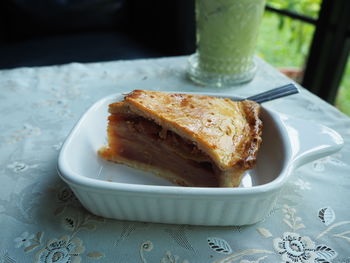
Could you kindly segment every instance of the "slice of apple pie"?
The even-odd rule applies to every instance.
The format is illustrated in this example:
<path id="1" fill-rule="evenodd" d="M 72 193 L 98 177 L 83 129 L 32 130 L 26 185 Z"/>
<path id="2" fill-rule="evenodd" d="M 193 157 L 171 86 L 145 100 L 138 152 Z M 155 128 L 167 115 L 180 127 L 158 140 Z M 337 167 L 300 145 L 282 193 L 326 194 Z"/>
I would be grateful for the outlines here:
<path id="1" fill-rule="evenodd" d="M 258 150 L 261 142 L 262 122 L 259 118 L 260 105 L 252 101 L 243 101 L 235 102 L 229 99 L 195 94 L 182 94 L 140 90 L 135 90 L 126 96 L 123 101 L 110 104 L 109 108 L 110 116 L 107 130 L 108 136 L 108 146 L 101 148 L 98 152 L 101 157 L 106 160 L 127 165 L 134 168 L 151 172 L 162 177 L 166 178 L 179 185 L 201 187 L 239 187 L 242 175 L 245 171 L 254 167 Z"/>

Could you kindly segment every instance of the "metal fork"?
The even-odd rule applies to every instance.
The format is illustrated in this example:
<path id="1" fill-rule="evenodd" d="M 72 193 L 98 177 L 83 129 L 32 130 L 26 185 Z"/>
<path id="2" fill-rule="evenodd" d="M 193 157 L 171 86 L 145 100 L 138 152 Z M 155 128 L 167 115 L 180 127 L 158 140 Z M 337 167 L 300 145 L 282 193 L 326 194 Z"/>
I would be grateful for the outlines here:
<path id="1" fill-rule="evenodd" d="M 299 93 L 299 89 L 292 83 L 279 87 L 275 88 L 262 93 L 257 94 L 243 99 L 238 99 L 241 100 L 250 100 L 254 101 L 258 103 L 261 103 L 269 101 L 276 99 L 294 94 Z"/>

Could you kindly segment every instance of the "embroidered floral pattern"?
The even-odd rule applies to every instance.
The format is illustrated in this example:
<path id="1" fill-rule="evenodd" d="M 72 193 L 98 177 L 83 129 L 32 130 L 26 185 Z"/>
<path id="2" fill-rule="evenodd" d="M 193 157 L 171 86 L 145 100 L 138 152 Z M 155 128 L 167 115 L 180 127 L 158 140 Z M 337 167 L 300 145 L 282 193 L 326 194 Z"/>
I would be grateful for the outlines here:
<path id="1" fill-rule="evenodd" d="M 25 123 L 22 127 L 14 132 L 7 140 L 8 143 L 11 144 L 17 143 L 25 138 L 35 136 L 40 136 L 41 134 L 41 129 L 38 127 L 32 126 L 31 124 Z"/>
<path id="2" fill-rule="evenodd" d="M 187 260 L 180 260 L 180 257 L 176 255 L 171 255 L 173 254 L 169 251 L 168 250 L 165 254 L 165 256 L 159 261 L 162 263 L 189 263 L 189 261 Z"/>
<path id="3" fill-rule="evenodd" d="M 44 248 L 39 251 L 36 255 L 35 262 L 38 263 L 54 263 L 58 262 L 63 263 L 77 263 L 81 262 L 80 254 L 86 249 L 82 245 L 82 241 L 78 238 L 71 239 L 67 236 L 61 237 L 63 238 L 50 240 Z"/>
<path id="4" fill-rule="evenodd" d="M 280 237 L 274 238 L 272 242 L 275 250 L 281 257 L 283 263 L 324 263 L 331 263 L 331 260 L 335 259 L 338 255 L 336 251 L 326 245 L 317 245 L 310 237 L 302 235 L 294 231 L 306 228 L 301 218 L 296 215 L 297 211 L 296 209 L 285 204 L 284 204 L 282 209 L 283 215 L 284 213 L 283 221 L 293 232 L 286 232 L 282 234 L 282 238 Z M 324 223 L 328 221 L 331 222 L 335 219 L 335 214 L 332 208 L 328 207 L 319 210 L 319 219 Z M 315 238 L 315 240 L 326 234 L 336 227 L 350 223 L 350 221 L 344 221 L 329 227 Z M 256 229 L 260 235 L 266 238 L 274 237 L 268 229 L 260 227 Z"/>
<path id="5" fill-rule="evenodd" d="M 179 246 L 190 251 L 194 251 L 194 249 L 189 241 L 187 233 L 189 229 L 189 226 L 185 225 L 180 225 L 178 226 L 171 226 L 166 228 L 165 231 Z"/>
<path id="6" fill-rule="evenodd" d="M 327 226 L 331 224 L 335 219 L 335 213 L 331 207 L 324 207 L 319 210 L 318 216 L 322 223 L 323 223 Z"/>
<path id="7" fill-rule="evenodd" d="M 70 202 L 77 201 L 77 199 L 74 194 L 72 190 L 69 187 L 65 186 L 63 187 L 57 191 L 57 197 L 58 201 L 65 204 Z"/>
<path id="8" fill-rule="evenodd" d="M 64 143 L 60 142 L 52 146 L 54 149 L 58 151 L 59 150 L 60 150 L 63 144 Z"/>
<path id="9" fill-rule="evenodd" d="M 127 222 L 122 222 L 122 229 L 118 239 L 113 243 L 115 244 L 113 245 L 118 246 L 127 238 L 134 232 L 140 229 L 144 229 L 150 226 L 150 224 L 149 223 L 139 222 L 133 222 L 125 221 Z"/>
<path id="10" fill-rule="evenodd" d="M 27 232 L 23 232 L 20 236 L 14 239 L 15 245 L 16 248 L 25 247 L 29 247 L 31 244 L 33 238 L 34 240 L 34 234 L 30 234 Z"/>
<path id="11" fill-rule="evenodd" d="M 42 237 L 43 237 L 43 233 L 41 232 L 37 232 L 33 238 L 31 239 L 31 243 L 25 246 L 24 250 L 25 252 L 29 252 L 37 248 L 41 245 Z"/>
<path id="12" fill-rule="evenodd" d="M 14 238 L 15 246 L 19 248 L 24 246 L 24 252 L 30 252 L 40 247 L 42 248 L 36 253 L 36 263 L 79 263 L 81 260 L 80 254 L 84 252 L 85 249 L 82 244 L 82 240 L 75 236 L 82 230 L 94 230 L 97 226 L 91 221 L 98 221 L 103 222 L 106 220 L 97 216 L 86 213 L 82 218 L 82 215 L 77 215 L 77 217 L 69 216 L 63 217 L 62 220 L 63 228 L 71 232 L 69 236 L 65 235 L 59 239 L 54 239 L 47 241 L 45 246 L 42 242 L 43 236 L 43 232 L 38 232 L 34 235 L 27 232 L 22 233 L 20 237 Z M 87 257 L 95 259 L 99 259 L 104 257 L 103 253 L 98 251 L 95 251 L 87 253 Z"/>
<path id="13" fill-rule="evenodd" d="M 343 167 L 347 165 L 339 159 L 342 157 L 338 154 L 334 154 L 336 155 L 328 156 L 326 157 L 313 162 L 313 169 L 317 172 L 324 172 L 326 169 L 326 165 L 332 165 L 338 167 Z"/>
<path id="14" fill-rule="evenodd" d="M 284 233 L 282 238 L 277 238 L 273 240 L 273 244 L 275 249 L 278 253 L 282 255 L 282 260 L 285 262 L 298 262 L 309 263 L 314 262 L 317 256 L 315 252 L 315 245 L 313 241 L 309 237 L 305 236 L 303 237 L 296 233 L 287 232 Z"/>
<path id="15" fill-rule="evenodd" d="M 208 237 L 207 242 L 208 240 L 208 246 L 209 244 L 210 248 L 219 253 L 228 254 L 232 252 L 232 250 L 229 244 L 224 240 L 220 238 L 214 237 Z"/>
<path id="16" fill-rule="evenodd" d="M 311 188 L 310 183 L 299 178 L 296 182 L 293 183 L 300 188 L 302 190 L 311 190 Z"/>
<path id="17" fill-rule="evenodd" d="M 244 260 L 249 261 L 243 257 L 252 256 L 253 256 L 261 254 L 265 254 L 270 255 L 268 254 L 273 254 L 273 252 L 268 250 L 260 249 L 248 249 L 246 250 L 235 252 L 225 257 L 218 260 L 213 261 L 213 263 L 226 263 L 238 261 L 240 258 L 244 263 Z M 264 258 L 266 257 L 264 256 L 263 256 Z M 258 258 L 257 260 L 259 260 Z M 261 261 L 261 258 L 260 259 Z"/>
<path id="18" fill-rule="evenodd" d="M 35 168 L 38 166 L 36 165 L 30 165 L 20 162 L 16 161 L 12 163 L 8 165 L 7 164 L 7 168 L 11 169 L 16 173 L 24 172 L 25 171 L 29 169 Z"/>
<path id="19" fill-rule="evenodd" d="M 240 261 L 239 263 L 259 263 L 267 257 L 268 256 L 264 256 L 259 258 L 256 260 L 252 260 L 254 261 L 247 260 L 245 259 Z"/>
<path id="20" fill-rule="evenodd" d="M 172 255 L 171 251 L 166 251 L 165 255 L 160 259 L 160 262 L 163 263 L 189 263 L 189 261 L 187 260 L 180 260 L 180 257 L 176 255 Z M 147 261 L 144 252 L 150 252 L 153 248 L 153 243 L 150 241 L 146 241 L 142 243 L 140 247 L 140 257 L 143 263 L 147 263 Z"/>
<path id="21" fill-rule="evenodd" d="M 58 189 L 55 189 L 56 193 L 56 198 L 59 205 L 54 211 L 54 215 L 56 215 L 56 216 L 63 213 L 67 207 L 72 206 L 78 208 L 82 206 L 76 197 L 73 192 L 67 185 L 64 186 Z"/>
<path id="22" fill-rule="evenodd" d="M 144 253 L 145 252 L 150 252 L 153 248 L 153 243 L 150 241 L 146 241 L 141 244 L 139 254 L 140 252 L 140 257 L 143 263 L 147 263 Z"/>
<path id="23" fill-rule="evenodd" d="M 339 196 L 326 195 L 330 178 L 336 175 L 341 183 L 332 185 L 332 192 L 341 191 L 340 196 L 345 197 L 348 184 L 346 172 L 349 168 L 349 145 L 345 143 L 343 152 L 315 161 L 295 171 L 283 190 L 276 206 L 264 221 L 252 226 L 215 228 L 178 226 L 110 220 L 96 217 L 85 211 L 70 189 L 59 180 L 55 170 L 57 154 L 70 127 L 87 106 L 100 97 L 117 92 L 128 92 L 127 80 L 153 83 L 155 76 L 165 80 L 175 75 L 182 78 L 185 68 L 183 61 L 172 64 L 158 60 L 149 68 L 149 62 L 139 62 L 137 72 L 125 69 L 130 64 L 114 64 L 112 68 L 97 64 L 85 65 L 75 63 L 67 66 L 45 67 L 40 69 L 24 68 L 1 72 L 0 85 L 7 90 L 2 95 L 1 111 L 5 120 L 0 139 L 6 149 L 0 157 L 2 164 L 0 171 L 2 182 L 0 194 L 0 222 L 6 222 L 0 235 L 0 263 L 20 263 L 25 262 L 48 263 L 106 262 L 145 262 L 181 263 L 188 262 L 186 258 L 196 262 L 227 263 L 299 263 L 350 263 L 346 249 L 350 241 L 350 219 L 347 213 L 346 201 L 338 202 Z M 305 108 L 302 102 L 307 102 L 308 116 L 302 116 L 307 112 L 282 107 L 281 111 L 287 113 L 293 110 L 293 114 L 311 120 L 320 121 L 319 113 L 325 113 L 324 124 L 333 124 L 329 119 L 341 117 L 345 125 L 335 126 L 343 136 L 350 135 L 349 121 L 318 103 L 311 103 L 306 93 L 294 101 L 297 109 Z M 119 87 L 126 87 L 116 91 L 114 84 L 123 81 Z M 31 110 L 31 116 L 20 115 L 27 110 Z M 144 237 L 149 241 L 133 244 Z M 280 107 L 283 103 L 277 102 L 271 107 Z M 332 241 L 338 246 L 330 247 Z M 12 118 L 20 121 L 11 122 Z M 95 88 L 102 85 L 103 89 Z"/>
<path id="24" fill-rule="evenodd" d="M 301 222 L 302 220 L 301 218 L 296 216 L 296 209 L 289 206 L 285 204 L 282 210 L 284 214 L 284 217 L 283 222 L 286 224 L 294 231 L 304 228 L 305 228 L 305 225 Z"/>
<path id="25" fill-rule="evenodd" d="M 4 250 L 0 250 L 0 262 L 3 263 L 16 263 L 16 261 L 10 257 L 9 253 L 7 252 L 9 251 Z"/>

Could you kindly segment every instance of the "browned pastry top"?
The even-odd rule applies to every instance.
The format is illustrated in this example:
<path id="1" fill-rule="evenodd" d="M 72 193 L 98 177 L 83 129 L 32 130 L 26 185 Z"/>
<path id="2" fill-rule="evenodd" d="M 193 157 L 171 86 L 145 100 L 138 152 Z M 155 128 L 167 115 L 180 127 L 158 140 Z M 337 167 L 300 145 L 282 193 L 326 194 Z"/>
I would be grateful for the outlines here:
<path id="1" fill-rule="evenodd" d="M 251 169 L 255 163 L 257 152 L 261 141 L 262 123 L 259 117 L 260 105 L 252 101 L 243 101 L 237 102 L 227 99 L 203 95 L 191 94 L 182 94 L 140 90 L 136 90 L 125 96 L 124 101 L 110 104 L 109 109 L 109 113 L 126 113 L 143 117 L 154 121 L 164 129 L 171 131 L 186 139 L 191 141 L 202 151 L 212 158 L 212 159 L 221 170 L 229 170 L 234 166 L 239 166 L 245 169 Z"/>

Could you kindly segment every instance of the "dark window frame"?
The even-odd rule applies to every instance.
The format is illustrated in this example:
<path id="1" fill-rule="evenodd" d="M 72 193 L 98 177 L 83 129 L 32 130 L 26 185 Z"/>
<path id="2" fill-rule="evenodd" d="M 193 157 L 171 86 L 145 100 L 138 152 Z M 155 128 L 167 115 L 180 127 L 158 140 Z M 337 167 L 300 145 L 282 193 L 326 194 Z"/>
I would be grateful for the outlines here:
<path id="1" fill-rule="evenodd" d="M 288 10 L 281 10 L 268 5 L 266 7 L 267 10 L 281 14 L 308 23 L 315 25 L 315 31 L 307 59 L 304 76 L 301 84 L 307 89 L 328 102 L 334 104 L 336 97 L 345 69 L 350 52 L 350 0 L 323 0 L 319 14 L 318 19 L 313 18 L 292 12 Z"/>

